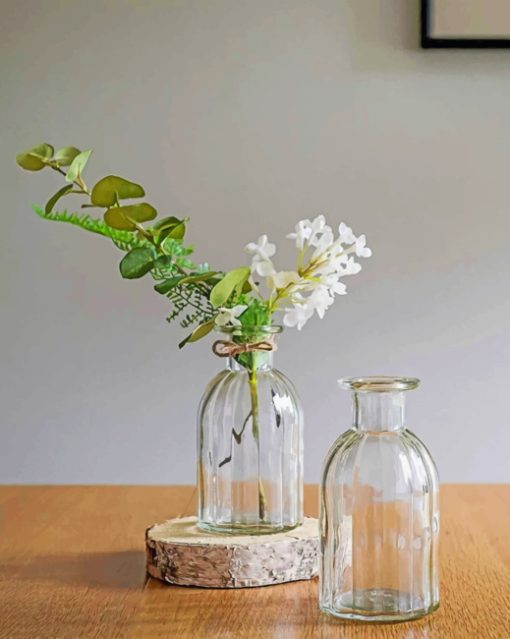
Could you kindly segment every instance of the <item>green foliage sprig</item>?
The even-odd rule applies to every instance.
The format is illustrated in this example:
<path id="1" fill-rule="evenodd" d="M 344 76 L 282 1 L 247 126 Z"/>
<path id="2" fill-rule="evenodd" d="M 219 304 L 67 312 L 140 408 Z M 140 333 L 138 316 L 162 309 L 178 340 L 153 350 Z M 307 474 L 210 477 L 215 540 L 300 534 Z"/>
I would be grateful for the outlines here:
<path id="1" fill-rule="evenodd" d="M 183 329 L 199 324 L 196 328 L 179 346 L 195 341 L 206 335 L 214 326 L 214 318 L 218 312 L 210 300 L 211 293 L 222 279 L 224 274 L 210 269 L 207 264 L 195 264 L 189 257 L 193 251 L 193 247 L 183 245 L 188 219 L 169 216 L 158 219 L 151 227 L 142 224 L 156 220 L 158 214 L 156 208 L 148 202 L 124 202 L 145 197 L 145 190 L 141 185 L 116 175 L 108 175 L 97 181 L 90 190 L 82 176 L 91 155 L 91 150 L 81 151 L 72 145 L 55 151 L 52 145 L 43 143 L 18 155 L 16 159 L 19 166 L 29 171 L 38 171 L 48 168 L 62 175 L 67 183 L 49 198 L 44 208 L 34 207 L 35 212 L 43 219 L 70 224 L 108 238 L 125 254 L 119 264 L 120 273 L 124 279 L 137 279 L 149 273 L 156 282 L 155 290 L 171 302 L 171 311 L 167 318 L 168 322 L 178 320 Z M 59 201 L 72 194 L 84 197 L 81 209 L 97 208 L 103 210 L 103 220 L 88 214 L 53 210 Z"/>

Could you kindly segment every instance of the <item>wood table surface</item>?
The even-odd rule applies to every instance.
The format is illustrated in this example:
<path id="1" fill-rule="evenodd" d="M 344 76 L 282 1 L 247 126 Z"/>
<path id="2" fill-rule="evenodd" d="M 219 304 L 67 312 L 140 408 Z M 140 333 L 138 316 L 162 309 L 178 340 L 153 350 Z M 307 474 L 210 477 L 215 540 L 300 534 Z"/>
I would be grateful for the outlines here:
<path id="1" fill-rule="evenodd" d="M 282 639 L 312 638 L 449 639 L 510 639 L 510 485 L 444 485 L 441 490 L 441 608 L 425 619 L 403 624 L 370 625 L 331 619 L 320 612 L 317 603 L 317 580 L 251 589 L 211 590 L 171 586 L 145 577 L 144 534 L 146 526 L 172 517 L 194 513 L 195 488 L 186 486 L 0 486 L 0 637 L 10 639 L 114 638 L 239 639 L 248 637 Z M 305 492 L 306 514 L 317 515 L 317 488 L 309 485 Z"/>

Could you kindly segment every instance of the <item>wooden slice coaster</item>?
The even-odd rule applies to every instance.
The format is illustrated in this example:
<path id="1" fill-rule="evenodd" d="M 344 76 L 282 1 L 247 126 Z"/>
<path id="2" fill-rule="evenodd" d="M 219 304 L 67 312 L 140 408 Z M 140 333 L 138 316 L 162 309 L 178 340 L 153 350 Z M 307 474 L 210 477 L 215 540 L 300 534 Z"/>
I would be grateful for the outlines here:
<path id="1" fill-rule="evenodd" d="M 208 533 L 197 528 L 195 516 L 170 520 L 150 527 L 146 532 L 147 571 L 151 576 L 172 584 L 210 588 L 237 588 L 263 586 L 313 578 L 318 574 L 319 540 L 317 519 L 305 518 L 303 526 L 287 532 L 254 536 L 238 535 L 227 535 Z"/>

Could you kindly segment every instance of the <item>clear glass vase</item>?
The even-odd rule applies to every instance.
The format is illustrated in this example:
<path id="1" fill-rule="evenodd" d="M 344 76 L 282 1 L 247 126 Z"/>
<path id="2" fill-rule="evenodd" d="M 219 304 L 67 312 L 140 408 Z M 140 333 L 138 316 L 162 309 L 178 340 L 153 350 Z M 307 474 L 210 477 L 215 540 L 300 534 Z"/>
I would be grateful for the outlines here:
<path id="1" fill-rule="evenodd" d="M 320 606 L 323 611 L 341 618 L 378 622 L 407 620 L 423 616 L 435 610 L 439 604 L 438 547 L 439 520 L 438 479 L 436 467 L 425 445 L 405 427 L 404 391 L 416 388 L 420 381 L 412 378 L 371 377 L 343 380 L 342 386 L 353 391 L 354 425 L 337 439 L 327 455 L 324 466 L 320 498 L 321 569 L 320 574 Z"/>
<path id="2" fill-rule="evenodd" d="M 227 357 L 226 369 L 213 378 L 207 387 L 200 404 L 198 418 L 198 456 L 197 473 L 198 495 L 198 526 L 206 530 L 234 534 L 259 534 L 289 530 L 303 523 L 303 450 L 302 437 L 303 425 L 302 410 L 293 385 L 287 377 L 273 367 L 273 352 L 276 335 L 282 331 L 281 326 L 265 327 L 238 327 L 225 330 L 224 340 L 215 343 L 214 352 Z M 255 349 L 242 352 L 243 348 Z"/>

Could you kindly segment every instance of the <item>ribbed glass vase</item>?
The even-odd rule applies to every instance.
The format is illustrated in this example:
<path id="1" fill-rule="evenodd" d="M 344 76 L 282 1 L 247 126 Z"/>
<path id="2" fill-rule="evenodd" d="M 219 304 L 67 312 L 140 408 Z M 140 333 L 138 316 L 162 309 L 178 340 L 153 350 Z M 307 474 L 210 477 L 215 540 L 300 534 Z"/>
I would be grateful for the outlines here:
<path id="1" fill-rule="evenodd" d="M 235 534 L 258 534 L 289 530 L 301 524 L 303 520 L 303 450 L 302 437 L 303 423 L 302 410 L 294 386 L 286 376 L 273 367 L 273 351 L 277 334 L 281 332 L 281 326 L 264 327 L 242 327 L 227 329 L 217 353 L 238 348 L 254 348 L 245 352 L 231 352 L 226 359 L 226 368 L 213 378 L 207 387 L 200 404 L 198 418 L 198 456 L 197 473 L 198 495 L 198 526 L 206 530 Z"/>
<path id="2" fill-rule="evenodd" d="M 375 622 L 408 620 L 426 615 L 439 606 L 438 542 L 439 524 L 439 487 L 436 467 L 425 445 L 405 426 L 404 391 L 416 388 L 420 380 L 408 378 L 372 377 L 343 380 L 343 387 L 353 392 L 354 424 L 333 445 L 325 460 L 321 489 L 320 510 L 321 545 L 320 604 L 322 610 L 337 617 Z"/>

